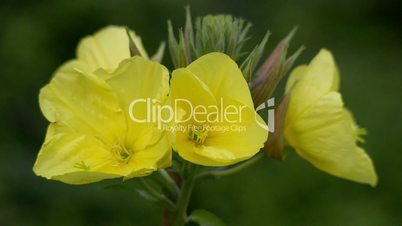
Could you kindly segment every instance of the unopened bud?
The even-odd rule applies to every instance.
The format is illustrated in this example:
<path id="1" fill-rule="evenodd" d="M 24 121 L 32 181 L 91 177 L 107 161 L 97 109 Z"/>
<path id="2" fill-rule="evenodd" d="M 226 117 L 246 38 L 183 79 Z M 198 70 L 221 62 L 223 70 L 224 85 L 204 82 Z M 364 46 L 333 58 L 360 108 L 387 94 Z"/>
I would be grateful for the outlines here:
<path id="1" fill-rule="evenodd" d="M 285 156 L 283 151 L 284 147 L 284 138 L 285 120 L 286 112 L 288 107 L 289 99 L 290 99 L 289 95 L 285 95 L 278 104 L 275 109 L 275 124 L 274 122 L 275 127 L 274 132 L 270 132 L 269 137 L 264 146 L 263 149 L 267 154 L 270 157 L 274 159 L 283 160 Z"/>

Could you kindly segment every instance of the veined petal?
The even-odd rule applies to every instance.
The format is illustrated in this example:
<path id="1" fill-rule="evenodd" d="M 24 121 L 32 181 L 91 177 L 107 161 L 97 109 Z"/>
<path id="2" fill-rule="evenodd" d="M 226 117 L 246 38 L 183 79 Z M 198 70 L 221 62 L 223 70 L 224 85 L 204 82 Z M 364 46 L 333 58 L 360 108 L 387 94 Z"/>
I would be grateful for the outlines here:
<path id="1" fill-rule="evenodd" d="M 126 27 L 113 26 L 109 26 L 102 29 L 91 36 L 88 36 L 81 41 L 78 47 L 77 52 L 77 56 L 78 60 L 83 61 L 89 68 L 91 73 L 98 68 L 102 68 L 106 70 L 111 71 L 118 67 L 121 61 L 130 57 L 129 42 L 129 38 L 126 31 Z M 148 58 L 148 57 L 143 47 L 140 37 L 136 36 L 134 32 L 130 30 L 130 34 L 134 42 L 138 48 L 142 56 Z"/>
<path id="2" fill-rule="evenodd" d="M 243 76 L 241 71 L 236 63 L 228 56 L 222 53 L 214 52 L 215 53 L 210 53 L 203 56 L 193 62 L 186 68 L 199 78 L 211 91 L 216 98 L 217 99 L 229 96 L 233 99 L 238 101 L 254 109 L 254 107 L 249 88 L 247 83 Z"/>
<path id="3" fill-rule="evenodd" d="M 292 125 L 288 126 L 285 131 L 285 135 L 290 145 L 296 149 L 297 153 L 318 168 L 333 175 L 358 182 L 374 185 L 378 182 L 373 165 L 369 157 L 365 154 L 363 150 L 356 145 L 349 119 L 347 118 L 343 109 L 343 104 L 339 93 L 335 92 L 330 92 L 323 96 L 294 120 Z"/>
<path id="4" fill-rule="evenodd" d="M 177 108 L 176 111 L 182 111 L 175 114 L 181 113 L 181 117 L 177 117 L 184 122 L 175 122 L 179 125 L 183 125 L 185 129 L 181 130 L 173 131 L 173 147 L 179 154 L 183 158 L 189 161 L 203 165 L 207 165 L 211 161 L 195 153 L 197 148 L 194 142 L 189 139 L 190 133 L 188 126 L 203 124 L 195 121 L 193 116 L 192 116 L 195 106 L 203 106 L 207 108 L 210 106 L 216 106 L 217 104 L 215 98 L 207 86 L 197 77 L 187 69 L 178 69 L 173 72 L 171 83 L 171 92 L 169 98 L 169 103 L 172 107 Z M 200 118 L 196 120 L 205 120 L 205 116 Z"/>
<path id="5" fill-rule="evenodd" d="M 252 109 L 244 105 L 241 115 L 242 117 L 240 121 L 236 123 L 234 123 L 221 119 L 222 121 L 211 123 L 206 123 L 207 136 L 203 144 L 197 144 L 191 140 L 189 134 L 191 131 L 188 130 L 176 132 L 176 139 L 174 145 L 174 149 L 178 151 L 179 155 L 185 159 L 194 163 L 207 166 L 221 166 L 230 165 L 250 158 L 256 154 L 263 146 L 268 136 L 268 130 L 262 126 L 266 125 L 260 116 Z M 229 101 L 228 104 L 240 104 L 239 102 Z M 233 118 L 229 120 L 235 120 Z"/>
<path id="6" fill-rule="evenodd" d="M 294 87 L 297 83 L 307 71 L 308 70 L 308 66 L 306 65 L 301 65 L 293 69 L 293 70 L 289 76 L 288 80 L 287 81 L 285 90 L 285 94 L 288 94 Z"/>
<path id="7" fill-rule="evenodd" d="M 102 80 L 91 74 L 84 74 L 69 67 L 64 67 L 57 72 L 49 84 L 42 88 L 39 96 L 40 108 L 47 119 L 51 122 L 62 122 L 73 129 L 83 134 L 89 135 L 100 138 L 107 143 L 111 143 L 116 135 L 125 131 L 125 121 L 123 113 L 118 101 L 114 93 L 108 85 Z"/>
<path id="8" fill-rule="evenodd" d="M 328 123 L 335 124 L 341 122 L 343 119 L 343 104 L 341 96 L 338 92 L 329 92 L 329 93 L 321 97 L 318 101 L 308 108 L 302 113 L 297 116 L 293 121 L 289 121 L 292 119 L 287 114 L 285 120 L 285 133 L 294 132 L 298 135 L 301 135 L 305 132 L 316 130 L 325 127 Z M 293 136 L 288 136 L 287 138 L 290 144 L 293 144 L 292 140 Z"/>
<path id="9" fill-rule="evenodd" d="M 202 106 L 206 108 L 209 106 L 217 106 L 217 101 L 214 96 L 211 92 L 209 88 L 195 75 L 191 71 L 182 68 L 174 71 L 172 75 L 171 86 L 171 90 L 169 98 L 169 104 L 173 107 L 182 110 L 184 114 L 182 117 L 183 120 L 191 117 L 186 123 L 191 123 L 200 124 L 196 123 L 190 115 L 193 114 L 195 106 Z M 199 121 L 207 120 L 204 118 L 199 118 Z"/>
<path id="10" fill-rule="evenodd" d="M 147 147 L 143 150 L 136 151 L 131 159 L 129 164 L 132 168 L 130 173 L 123 178 L 126 180 L 136 177 L 146 176 L 154 171 L 171 166 L 171 161 L 172 157 L 171 146 L 167 132 L 165 132 L 160 136 L 160 140 L 153 145 Z"/>
<path id="11" fill-rule="evenodd" d="M 262 118 L 251 108 L 244 106 L 238 108 L 241 109 L 240 119 L 236 119 L 237 123 L 232 123 L 234 118 L 229 121 L 225 120 L 219 122 L 212 125 L 216 128 L 225 128 L 228 130 L 213 130 L 208 133 L 208 137 L 203 146 L 216 149 L 215 152 L 218 153 L 220 149 L 224 153 L 229 152 L 233 157 L 226 160 L 227 164 L 233 164 L 246 159 L 250 158 L 259 152 L 268 138 L 268 127 Z M 212 159 L 216 159 L 208 149 L 206 149 L 197 153 L 206 157 L 210 156 Z M 239 106 L 239 102 L 226 98 L 226 108 L 228 105 Z M 222 154 L 223 158 L 230 155 Z"/>
<path id="12" fill-rule="evenodd" d="M 293 119 L 311 105 L 315 103 L 320 97 L 331 91 L 337 91 L 339 84 L 339 74 L 335 62 L 331 53 L 328 50 L 322 49 L 306 68 L 306 66 L 296 68 L 290 77 L 289 84 L 286 86 L 288 91 L 291 87 L 291 103 L 288 108 L 288 120 Z M 297 82 L 293 84 L 296 80 Z"/>
<path id="13" fill-rule="evenodd" d="M 95 74 L 105 80 L 112 88 L 117 95 L 127 120 L 128 127 L 127 134 L 127 141 L 135 150 L 142 150 L 148 145 L 154 144 L 161 137 L 161 131 L 157 129 L 157 123 L 148 120 L 152 113 L 148 107 L 148 103 L 161 106 L 165 103 L 169 90 L 169 74 L 167 69 L 160 64 L 146 59 L 142 57 L 137 56 L 126 60 L 121 63 L 117 70 L 110 73 L 103 70 L 98 70 Z M 139 121 L 133 121 L 133 117 Z M 144 120 L 144 122 L 138 122 Z"/>
<path id="14" fill-rule="evenodd" d="M 353 114 L 349 110 L 345 108 L 344 111 L 345 117 L 348 121 L 350 126 L 352 127 L 353 135 L 354 138 L 356 142 L 364 143 L 365 141 L 363 137 L 362 136 L 367 134 L 367 132 L 364 128 L 360 128 L 355 121 Z"/>
<path id="15" fill-rule="evenodd" d="M 196 145 L 194 142 L 189 139 L 188 133 L 177 133 L 176 136 L 176 141 L 173 146 L 173 149 L 184 159 L 193 163 L 206 166 L 219 166 L 226 165 L 230 164 L 226 162 L 211 161 L 211 158 L 207 158 L 199 154 L 197 153 L 199 153 L 198 149 L 203 148 L 205 148 L 204 147 Z"/>
<path id="16" fill-rule="evenodd" d="M 58 73 L 63 72 L 61 73 L 68 71 L 75 71 L 83 73 L 88 74 L 92 73 L 93 69 L 92 67 L 83 61 L 77 59 L 73 59 L 64 63 L 55 71 L 54 75 L 55 77 Z"/>
<path id="17" fill-rule="evenodd" d="M 169 72 L 164 66 L 156 62 L 151 61 L 139 56 L 135 56 L 122 62 L 118 69 L 110 73 L 103 71 L 97 71 L 96 74 L 104 78 L 106 82 L 111 86 L 116 93 L 125 110 L 128 111 L 129 107 L 133 100 L 136 100 L 140 98 L 152 98 L 157 100 L 162 103 L 166 100 L 169 90 Z"/>
<path id="18" fill-rule="evenodd" d="M 114 167 L 112 170 L 108 170 L 107 166 L 112 164 L 112 158 L 111 154 L 106 148 L 105 144 L 100 140 L 92 136 L 77 133 L 68 127 L 59 125 L 59 123 L 52 123 L 49 127 L 48 132 L 53 131 L 57 131 L 55 135 L 51 136 L 43 145 L 39 153 L 34 166 L 34 172 L 38 175 L 42 176 L 48 179 L 52 179 L 59 180 L 66 183 L 73 184 L 84 184 L 99 181 L 105 179 L 114 178 L 126 174 L 121 168 Z"/>
<path id="19" fill-rule="evenodd" d="M 95 182 L 105 179 L 124 177 L 125 180 L 134 177 L 145 176 L 158 169 L 170 166 L 171 162 L 171 151 L 169 142 L 165 133 L 159 141 L 143 150 L 134 150 L 127 162 L 120 162 L 116 161 L 116 153 L 113 152 L 111 147 L 95 137 L 77 133 L 71 129 L 59 123 L 52 123 L 49 127 L 48 132 L 48 136 L 40 151 L 34 167 L 34 171 L 37 175 L 71 184 L 83 184 Z"/>
<path id="20" fill-rule="evenodd" d="M 196 113 L 195 106 L 203 106 L 207 109 L 203 118 L 196 120 L 193 114 L 193 119 L 179 124 L 184 126 L 184 130 L 176 131 L 174 138 L 173 147 L 179 154 L 183 158 L 196 164 L 208 166 L 223 166 L 233 164 L 251 157 L 258 152 L 266 140 L 269 132 L 258 124 L 266 125 L 264 121 L 256 114 L 247 83 L 238 67 L 234 61 L 224 54 L 220 53 L 210 53 L 199 58 L 184 69 L 178 69 L 173 72 L 172 85 L 170 98 L 173 100 L 181 98 L 189 101 L 192 107 L 182 105 L 180 109 L 187 113 L 184 118 L 187 118 L 188 112 Z M 243 115 L 239 112 L 235 113 L 237 115 L 226 114 L 225 109 L 230 105 L 240 111 L 244 110 Z M 236 131 L 232 126 L 237 126 L 244 130 Z M 240 121 L 236 118 L 241 117 Z"/>

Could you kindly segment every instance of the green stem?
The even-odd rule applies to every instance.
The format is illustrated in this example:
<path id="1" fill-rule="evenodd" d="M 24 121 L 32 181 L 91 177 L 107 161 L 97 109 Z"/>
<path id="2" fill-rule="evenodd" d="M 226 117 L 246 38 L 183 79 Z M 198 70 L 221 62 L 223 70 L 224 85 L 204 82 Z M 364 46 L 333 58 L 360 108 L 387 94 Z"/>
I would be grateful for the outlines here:
<path id="1" fill-rule="evenodd" d="M 165 169 L 161 169 L 159 170 L 158 171 L 159 175 L 161 176 L 163 185 L 168 189 L 170 193 L 176 197 L 180 192 L 180 190 L 175 181 L 173 180 Z"/>
<path id="2" fill-rule="evenodd" d="M 203 173 L 198 174 L 196 165 L 188 164 L 187 166 L 186 164 L 187 170 L 182 176 L 182 183 L 178 200 L 176 207 L 176 210 L 174 214 L 173 222 L 173 226 L 184 226 L 187 221 L 187 210 L 192 193 L 194 187 L 197 180 L 206 177 L 219 177 L 231 175 L 243 170 L 249 167 L 265 157 L 265 153 L 260 152 L 255 156 L 247 161 L 238 164 L 234 166 L 224 170 L 220 170 L 210 171 Z"/>
<path id="3" fill-rule="evenodd" d="M 220 177 L 227 176 L 238 173 L 238 172 L 242 171 L 247 168 L 251 166 L 257 162 L 265 157 L 265 153 L 261 152 L 260 152 L 252 158 L 247 161 L 245 161 L 234 166 L 224 170 L 220 170 L 210 171 L 200 174 L 197 178 L 197 180 L 202 178 L 209 177 L 216 177 L 214 178 Z"/>
<path id="4" fill-rule="evenodd" d="M 184 178 L 183 178 L 180 196 L 179 197 L 177 205 L 177 209 L 173 225 L 176 226 L 184 226 L 187 220 L 187 210 L 192 193 L 195 184 L 194 167 L 196 166 L 190 166 L 190 173 Z"/>
<path id="5" fill-rule="evenodd" d="M 156 200 L 157 200 L 165 204 L 168 209 L 171 210 L 175 209 L 175 207 L 174 203 L 165 196 L 157 191 L 152 187 L 142 178 L 140 178 L 139 181 L 143 189 L 152 197 Z"/>

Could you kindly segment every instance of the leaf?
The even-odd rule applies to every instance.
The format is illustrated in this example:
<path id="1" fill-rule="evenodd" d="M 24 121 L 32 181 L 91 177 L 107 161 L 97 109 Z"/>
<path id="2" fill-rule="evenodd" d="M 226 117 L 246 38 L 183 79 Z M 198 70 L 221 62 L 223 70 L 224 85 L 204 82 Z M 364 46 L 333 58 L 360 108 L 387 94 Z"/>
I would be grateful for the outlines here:
<path id="1" fill-rule="evenodd" d="M 188 219 L 189 222 L 194 222 L 200 225 L 201 226 L 226 226 L 226 224 L 214 214 L 206 210 L 203 209 L 193 210 L 192 212 Z"/>

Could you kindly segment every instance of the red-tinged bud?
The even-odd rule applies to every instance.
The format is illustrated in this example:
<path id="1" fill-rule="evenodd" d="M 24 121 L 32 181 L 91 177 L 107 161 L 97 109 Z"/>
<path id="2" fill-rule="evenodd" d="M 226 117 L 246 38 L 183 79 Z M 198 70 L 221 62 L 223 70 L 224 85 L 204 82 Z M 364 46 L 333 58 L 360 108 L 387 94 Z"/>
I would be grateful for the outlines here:
<path id="1" fill-rule="evenodd" d="M 293 29 L 288 36 L 283 39 L 276 47 L 269 57 L 265 60 L 264 64 L 260 67 L 256 74 L 256 78 L 250 83 L 250 89 L 252 90 L 254 103 L 256 107 L 267 99 L 271 97 L 279 82 L 289 70 L 293 64 L 295 60 L 300 54 L 304 48 L 302 47 L 294 54 L 291 57 L 287 58 L 287 50 L 291 39 L 296 31 L 296 29 Z"/>
<path id="2" fill-rule="evenodd" d="M 270 131 L 269 137 L 264 146 L 263 151 L 270 157 L 274 159 L 281 160 L 283 160 L 285 156 L 283 151 L 284 147 L 284 138 L 285 120 L 286 112 L 288 107 L 289 99 L 290 99 L 289 95 L 285 95 L 278 104 L 275 109 L 275 126 L 274 131 L 272 134 Z"/>

